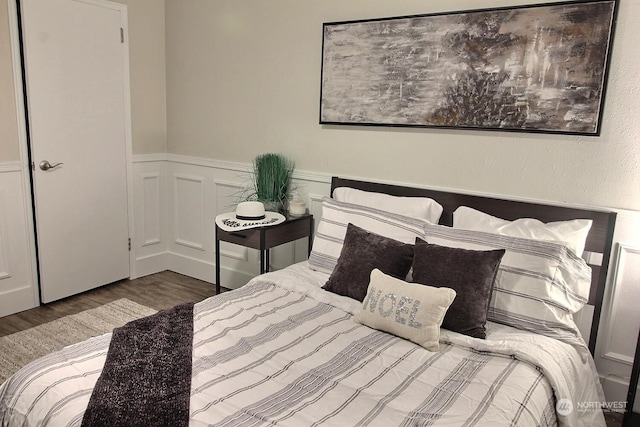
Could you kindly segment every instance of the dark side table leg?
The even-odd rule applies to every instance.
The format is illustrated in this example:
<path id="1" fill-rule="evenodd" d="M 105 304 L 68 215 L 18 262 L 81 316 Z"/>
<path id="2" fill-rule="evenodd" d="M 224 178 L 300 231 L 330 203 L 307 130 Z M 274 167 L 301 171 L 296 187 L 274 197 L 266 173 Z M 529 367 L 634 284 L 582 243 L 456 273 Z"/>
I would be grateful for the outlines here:
<path id="1" fill-rule="evenodd" d="M 266 238 L 265 229 L 261 227 L 260 232 L 260 273 L 263 274 L 268 271 L 268 261 L 269 263 L 268 254 L 269 249 L 265 249 L 266 243 Z"/>
<path id="2" fill-rule="evenodd" d="M 265 251 L 265 264 L 264 273 L 269 272 L 270 266 L 270 251 L 271 250 L 267 249 Z"/>
<path id="3" fill-rule="evenodd" d="M 310 256 L 312 250 L 313 238 L 312 240 L 313 232 L 314 221 L 312 216 L 309 220 L 310 228 L 308 238 L 308 256 Z"/>
<path id="4" fill-rule="evenodd" d="M 215 230 L 215 262 L 216 274 L 215 278 L 216 282 L 216 295 L 221 294 L 220 275 L 220 241 L 218 238 L 218 228 L 216 225 Z"/>

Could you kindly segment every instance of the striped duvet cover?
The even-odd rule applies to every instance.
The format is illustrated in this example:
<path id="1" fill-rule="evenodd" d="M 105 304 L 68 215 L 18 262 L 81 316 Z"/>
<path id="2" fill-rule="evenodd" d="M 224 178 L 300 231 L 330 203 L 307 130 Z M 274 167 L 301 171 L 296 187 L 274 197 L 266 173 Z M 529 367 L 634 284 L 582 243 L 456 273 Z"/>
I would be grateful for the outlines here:
<path id="1" fill-rule="evenodd" d="M 581 410 L 581 402 L 599 402 L 602 397 L 593 363 L 586 349 L 578 349 L 553 339 L 495 324 L 488 324 L 488 340 L 479 340 L 442 330 L 440 352 L 430 352 L 410 342 L 356 323 L 351 319 L 361 303 L 329 293 L 320 288 L 328 276 L 310 269 L 302 263 L 280 271 L 262 275 L 240 289 L 205 300 L 194 307 L 194 338 L 190 412 L 190 425 L 241 426 L 392 426 L 433 425 L 439 426 L 488 425 L 492 426 L 605 425 L 601 411 Z M 0 425 L 79 425 L 106 356 L 110 338 L 108 334 L 66 348 L 36 361 L 22 369 L 0 387 Z"/>

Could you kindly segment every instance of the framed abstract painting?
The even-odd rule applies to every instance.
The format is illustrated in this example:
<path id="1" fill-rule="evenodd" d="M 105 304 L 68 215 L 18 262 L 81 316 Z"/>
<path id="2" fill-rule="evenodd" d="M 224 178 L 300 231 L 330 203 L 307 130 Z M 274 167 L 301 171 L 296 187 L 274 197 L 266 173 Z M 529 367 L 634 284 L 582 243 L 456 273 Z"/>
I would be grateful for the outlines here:
<path id="1" fill-rule="evenodd" d="M 617 0 L 601 1 L 577 1 L 352 21 L 324 23 L 321 78 L 320 124 L 424 127 L 554 133 L 596 136 L 600 134 L 609 62 L 617 9 Z"/>

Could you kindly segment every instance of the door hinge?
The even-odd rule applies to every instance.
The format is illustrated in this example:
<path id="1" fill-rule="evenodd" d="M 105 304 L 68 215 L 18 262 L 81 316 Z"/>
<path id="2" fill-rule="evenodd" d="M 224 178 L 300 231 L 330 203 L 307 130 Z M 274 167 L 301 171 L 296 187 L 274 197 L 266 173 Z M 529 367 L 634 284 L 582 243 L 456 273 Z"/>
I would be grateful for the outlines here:
<path id="1" fill-rule="evenodd" d="M 124 29 L 122 28 L 120 28 L 120 31 L 121 43 L 124 43 Z"/>
<path id="2" fill-rule="evenodd" d="M 128 250 L 131 251 L 131 238 L 128 238 Z"/>

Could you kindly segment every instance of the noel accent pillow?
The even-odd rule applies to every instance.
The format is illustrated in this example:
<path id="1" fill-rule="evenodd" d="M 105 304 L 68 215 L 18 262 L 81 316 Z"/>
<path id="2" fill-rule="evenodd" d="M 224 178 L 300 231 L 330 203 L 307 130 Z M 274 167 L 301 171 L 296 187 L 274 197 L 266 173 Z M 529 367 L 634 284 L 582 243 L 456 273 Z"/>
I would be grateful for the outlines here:
<path id="1" fill-rule="evenodd" d="M 363 301 L 362 310 L 354 317 L 355 321 L 371 328 L 387 332 L 411 341 L 431 351 L 439 351 L 439 344 L 440 328 L 447 310 L 456 296 L 456 292 L 448 288 L 437 288 L 425 285 L 409 283 L 385 274 L 375 268 L 371 273 L 367 294 Z"/>

